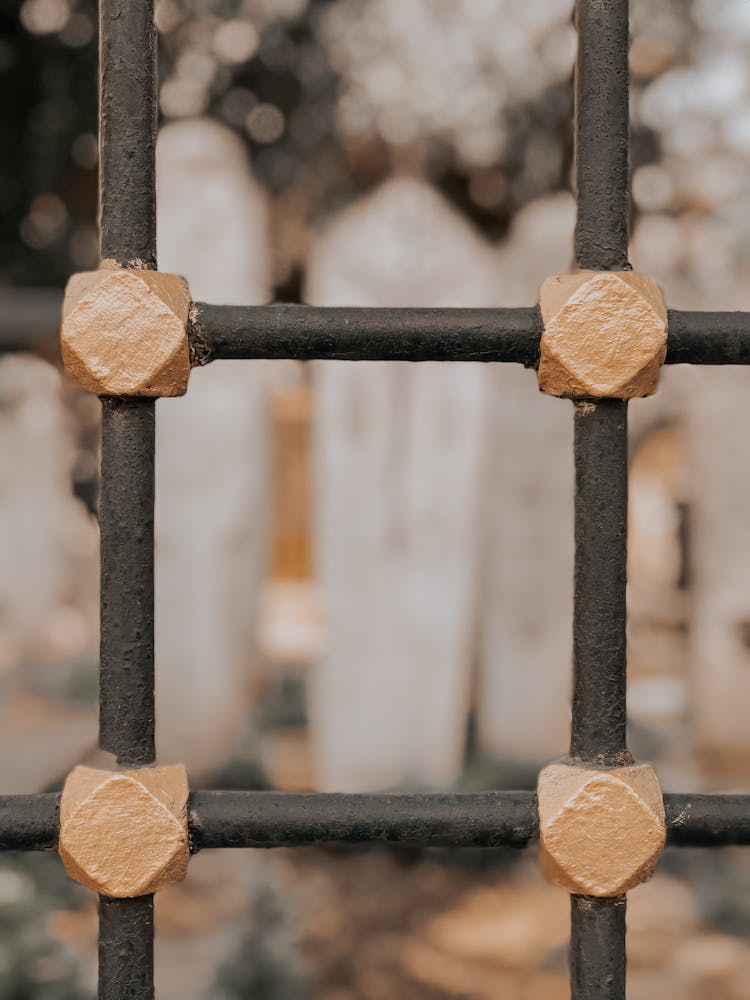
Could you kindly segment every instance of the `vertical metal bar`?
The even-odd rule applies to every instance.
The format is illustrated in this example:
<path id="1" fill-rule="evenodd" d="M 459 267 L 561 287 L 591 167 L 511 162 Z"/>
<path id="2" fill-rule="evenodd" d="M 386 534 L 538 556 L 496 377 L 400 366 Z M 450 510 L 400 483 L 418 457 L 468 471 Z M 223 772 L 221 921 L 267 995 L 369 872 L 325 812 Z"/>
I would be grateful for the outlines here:
<path id="1" fill-rule="evenodd" d="M 102 399 L 102 456 L 100 505 L 101 557 L 101 631 L 100 744 L 115 755 L 125 765 L 143 765 L 154 761 L 153 568 L 154 443 L 155 403 L 150 400 L 118 400 Z M 100 148 L 101 255 L 124 265 L 156 267 L 155 173 L 156 103 L 156 50 L 152 0 L 100 0 Z"/>
<path id="2" fill-rule="evenodd" d="M 153 562 L 154 454 L 155 406 L 154 401 L 103 398 L 101 487 L 99 515 L 101 538 L 101 616 L 100 745 L 125 765 L 140 766 L 154 762 Z M 101 256 L 125 266 L 156 267 L 155 154 L 157 119 L 156 46 L 153 0 L 100 0 L 100 210 Z M 153 896 L 130 900 L 100 899 L 99 966 L 99 1000 L 153 1000 Z"/>
<path id="3" fill-rule="evenodd" d="M 100 746 L 115 754 L 120 763 L 129 766 L 142 766 L 153 762 L 155 755 L 154 716 L 154 637 L 153 633 L 154 569 L 154 457 L 155 409 L 149 401 L 102 398 L 102 448 L 99 511 L 101 548 Z"/>
<path id="4" fill-rule="evenodd" d="M 99 911 L 99 1000 L 134 1000 L 154 996 L 153 985 L 153 896 L 145 896 L 132 899 L 111 899 L 100 896 Z"/>
<path id="5" fill-rule="evenodd" d="M 627 404 L 619 399 L 576 404 L 574 420 L 575 481 L 574 687 L 570 753 L 573 758 L 603 766 L 616 766 L 632 762 L 626 746 L 626 553 L 627 531 Z"/>
<path id="6" fill-rule="evenodd" d="M 156 41 L 153 0 L 100 0 L 100 242 L 102 259 L 114 259 L 123 266 L 156 267 L 156 228 L 155 153 L 157 122 L 157 94 Z"/>
<path id="7" fill-rule="evenodd" d="M 613 766 L 630 760 L 626 743 L 626 636 L 627 402 L 615 400 L 576 404 L 575 419 L 575 453 L 576 475 L 575 522 L 574 689 L 570 756 L 583 762 Z M 629 0 L 576 0 L 576 19 L 579 43 L 576 78 L 576 171 L 578 212 L 575 239 L 575 258 L 579 268 L 611 270 L 628 268 L 629 177 L 628 168 L 629 134 L 628 72 Z M 599 900 L 574 895 L 571 901 L 571 1000 L 625 1000 L 625 897 Z"/>
<path id="8" fill-rule="evenodd" d="M 625 950 L 612 945 L 625 940 L 625 921 L 626 909 L 624 896 L 614 900 L 577 896 L 571 896 L 571 933 L 578 946 L 571 952 L 571 996 L 577 1000 L 611 1000 L 625 996 Z"/>
<path id="9" fill-rule="evenodd" d="M 629 185 L 629 13 L 628 0 L 577 0 L 578 55 L 576 71 L 575 116 L 576 180 L 578 209 L 575 240 L 575 256 L 579 267 L 600 270 L 616 270 L 628 267 Z"/>

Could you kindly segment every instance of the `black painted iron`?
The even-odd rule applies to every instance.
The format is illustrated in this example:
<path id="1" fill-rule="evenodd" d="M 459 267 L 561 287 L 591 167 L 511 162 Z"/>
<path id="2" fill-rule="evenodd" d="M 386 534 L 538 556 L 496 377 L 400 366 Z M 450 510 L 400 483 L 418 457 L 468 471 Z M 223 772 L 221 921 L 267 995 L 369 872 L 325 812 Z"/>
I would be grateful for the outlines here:
<path id="1" fill-rule="evenodd" d="M 155 760 L 154 679 L 154 512 L 155 401 L 102 398 L 102 449 L 99 518 L 101 542 L 100 745 L 125 766 L 145 766 Z M 100 255 L 124 266 L 156 268 L 156 221 L 155 154 L 157 126 L 157 80 L 154 0 L 100 0 Z M 133 900 L 100 900 L 99 1000 L 153 1000 L 153 898 L 148 896 Z"/>
<path id="2" fill-rule="evenodd" d="M 625 997 L 626 967 L 625 932 L 626 900 L 624 896 L 610 899 L 571 895 L 571 952 L 570 963 L 571 997 L 577 1000 L 614 1000 Z"/>
<path id="3" fill-rule="evenodd" d="M 539 837 L 536 794 L 529 791 L 450 794 L 399 794 L 365 795 L 301 794 L 245 791 L 197 791 L 190 796 L 190 833 L 192 850 L 232 847 L 280 847 L 381 842 L 416 846 L 481 847 L 523 847 Z M 664 795 L 668 843 L 675 846 L 750 845 L 750 795 Z"/>
<path id="4" fill-rule="evenodd" d="M 574 682 L 570 756 L 575 761 L 609 767 L 632 763 L 626 742 L 626 617 L 627 467 L 627 403 L 618 399 L 576 404 L 574 442 L 576 484 L 575 501 L 575 571 L 573 635 L 574 651 Z"/>
<path id="5" fill-rule="evenodd" d="M 575 257 L 578 267 L 598 270 L 628 270 L 629 184 L 629 0 L 576 0 L 576 18 L 578 41 L 575 90 L 575 142 L 577 213 L 575 240 Z"/>
<path id="6" fill-rule="evenodd" d="M 153 896 L 149 895 L 130 899 L 114 899 L 99 897 L 99 944 L 98 948 L 99 970 L 98 1000 L 154 1000 L 154 917 Z"/>
<path id="7" fill-rule="evenodd" d="M 156 221 L 155 154 L 157 127 L 157 90 L 156 35 L 154 24 L 154 0 L 100 0 L 100 152 L 99 175 L 100 209 L 100 249 L 102 259 L 111 259 L 123 266 L 156 267 Z"/>
<path id="8" fill-rule="evenodd" d="M 538 835 L 536 797 L 533 792 L 492 792 L 477 794 L 387 794 L 379 795 L 293 794 L 265 792 L 205 791 L 192 794 L 190 802 L 190 835 L 193 850 L 218 847 L 268 847 L 338 843 L 345 844 L 376 842 L 417 846 L 486 847 L 523 847 Z"/>
<path id="9" fill-rule="evenodd" d="M 666 362 L 670 364 L 745 365 L 750 364 L 750 312 L 713 312 L 668 310 L 668 342 Z"/>
<path id="10" fill-rule="evenodd" d="M 215 360 L 286 359 L 300 360 L 506 362 L 532 367 L 538 363 L 542 323 L 538 307 L 478 309 L 433 309 L 321 307 L 296 305 L 236 306 L 195 303 L 190 332 L 193 354 L 201 365 Z M 666 364 L 742 365 L 750 363 L 750 312 L 688 312 L 670 309 Z"/>
<path id="11" fill-rule="evenodd" d="M 626 739 L 626 565 L 628 469 L 627 462 L 627 401 L 611 400 L 575 405 L 575 574 L 573 634 L 573 706 L 571 730 L 571 757 L 584 763 L 614 766 L 631 762 Z M 577 267 L 598 270 L 628 269 L 629 212 L 629 0 L 576 0 L 575 12 L 578 37 L 575 96 L 576 205 L 575 256 Z M 570 950 L 571 1000 L 625 1000 L 625 898 L 594 903 L 573 895 Z"/>
<path id="12" fill-rule="evenodd" d="M 537 363 L 542 325 L 538 308 L 496 309 L 451 309 L 327 308 L 290 305 L 254 306 L 219 306 L 197 303 L 190 333 L 197 354 L 204 359 L 293 358 L 300 360 L 348 360 L 513 362 L 529 367 Z"/>
<path id="13" fill-rule="evenodd" d="M 114 754 L 124 766 L 142 766 L 152 763 L 155 757 L 154 716 L 154 634 L 153 630 L 154 576 L 154 455 L 155 409 L 153 401 L 102 398 L 102 445 L 99 517 L 101 544 L 101 651 L 100 680 L 100 747 Z"/>
<path id="14" fill-rule="evenodd" d="M 365 795 L 206 790 L 193 792 L 190 799 L 189 822 L 191 849 L 306 846 L 379 842 L 414 846 L 479 847 L 524 847 L 539 836 L 536 796 L 531 790 L 450 794 L 397 794 Z M 668 842 L 672 846 L 706 846 L 750 845 L 750 795 L 668 794 L 664 796 Z M 59 793 L 0 796 L 0 850 L 51 850 L 57 847 L 59 828 Z"/>
<path id="15" fill-rule="evenodd" d="M 23 850 L 48 850 L 57 848 L 59 824 L 59 809 L 60 795 L 53 793 L 42 793 L 33 795 L 0 796 L 0 850 L 10 851 Z"/>
<path id="16" fill-rule="evenodd" d="M 532 367 L 538 362 L 542 322 L 537 307 L 487 309 L 330 308 L 297 305 L 239 306 L 196 303 L 189 333 L 196 363 L 203 365 L 215 360 L 290 359 L 300 360 L 506 362 Z M 670 310 L 666 364 L 721 365 L 750 365 L 750 313 Z M 0 293 L 0 352 L 39 351 L 51 355 L 58 333 L 62 296 L 58 288 L 15 289 Z"/>

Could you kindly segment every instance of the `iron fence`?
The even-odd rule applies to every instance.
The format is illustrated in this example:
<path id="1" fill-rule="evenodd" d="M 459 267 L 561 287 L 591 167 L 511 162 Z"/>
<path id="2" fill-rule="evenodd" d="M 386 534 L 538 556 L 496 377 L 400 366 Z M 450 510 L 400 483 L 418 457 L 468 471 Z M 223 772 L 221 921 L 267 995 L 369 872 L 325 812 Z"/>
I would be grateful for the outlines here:
<path id="1" fill-rule="evenodd" d="M 100 746 L 127 767 L 141 767 L 155 761 L 154 680 L 154 400 L 102 397 Z M 575 540 L 574 685 L 570 759 L 585 764 L 614 767 L 632 762 L 626 743 L 626 622 L 627 400 L 613 399 L 575 410 Z M 242 307 L 199 304 L 194 309 L 189 333 L 195 363 L 242 358 L 513 362 L 532 367 L 538 359 L 542 326 L 539 309 L 331 309 L 290 306 Z M 342 795 L 197 790 L 189 800 L 190 849 L 374 842 L 420 845 L 523 847 L 539 836 L 536 795 L 531 792 L 411 795 Z M 101 255 L 123 265 L 156 268 L 154 155 L 157 125 L 156 60 L 153 0 L 100 0 L 101 90 L 100 119 Z M 577 0 L 576 15 L 579 44 L 576 80 L 577 267 L 603 271 L 628 269 L 628 0 Z M 572 895 L 571 984 L 573 1000 L 623 1000 L 625 993 L 625 897 L 601 898 Z M 99 995 L 104 1000 L 147 1000 L 153 996 L 153 896 L 100 900 Z M 667 363 L 750 364 L 750 313 L 668 312 Z M 750 795 L 664 795 L 668 843 L 678 846 L 750 844 Z M 0 849 L 49 850 L 57 846 L 59 795 L 0 796 Z"/>

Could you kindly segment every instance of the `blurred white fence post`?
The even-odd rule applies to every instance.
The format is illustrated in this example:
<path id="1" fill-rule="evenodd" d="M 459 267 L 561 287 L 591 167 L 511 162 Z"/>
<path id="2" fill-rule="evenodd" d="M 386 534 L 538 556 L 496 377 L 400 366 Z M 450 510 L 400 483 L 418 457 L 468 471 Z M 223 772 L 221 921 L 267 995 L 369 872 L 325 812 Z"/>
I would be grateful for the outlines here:
<path id="1" fill-rule="evenodd" d="M 97 525 L 71 493 L 71 475 L 75 458 L 74 423 L 65 410 L 61 375 L 47 362 L 28 356 L 7 356 L 0 361 L 0 449 L 4 457 L 0 473 L 0 490 L 3 516 L 0 521 L 0 671 L 39 660 L 58 660 L 77 657 L 95 647 L 97 634 Z"/>
<path id="2" fill-rule="evenodd" d="M 311 678 L 311 713 L 317 778 L 322 789 L 367 790 L 413 782 L 437 786 L 454 780 L 461 767 L 469 701 L 478 580 L 477 564 L 488 371 L 479 364 L 325 363 L 316 369 L 317 414 L 315 422 L 319 572 L 328 624 L 328 649 Z M 432 189 L 417 180 L 396 179 L 342 213 L 312 251 L 307 294 L 318 305 L 393 306 L 484 306 L 492 301 L 494 255 L 489 245 Z"/>
<path id="3" fill-rule="evenodd" d="M 571 688 L 573 551 L 573 480 L 571 403 L 541 396 L 534 373 L 505 365 L 492 367 L 490 433 L 487 473 L 486 524 L 482 545 L 484 576 L 480 614 L 479 668 L 477 686 L 477 728 L 480 745 L 494 756 L 532 763 L 566 746 Z M 498 250 L 498 305 L 527 306 L 537 302 L 539 285 L 545 275 L 566 272 L 571 262 L 574 207 L 569 195 L 556 195 L 527 206 L 516 218 L 506 243 Z"/>
<path id="4" fill-rule="evenodd" d="M 750 757 L 748 718 L 750 714 L 750 522 L 747 498 L 750 487 L 750 437 L 750 371 L 732 368 L 715 371 L 708 369 L 695 372 L 686 409 L 689 432 L 691 501 L 691 578 L 693 594 L 691 629 L 693 668 L 691 680 L 691 729 L 699 750 L 725 769 L 746 767 Z"/>
<path id="5" fill-rule="evenodd" d="M 179 400 L 160 400 L 157 436 L 156 587 L 157 710 L 159 719 L 159 751 L 166 759 L 181 760 L 196 774 L 224 764 L 248 710 L 255 656 L 253 634 L 265 556 L 265 520 L 267 500 L 267 418 L 259 364 L 218 362 L 192 372 L 189 395 Z M 160 134 L 157 157 L 159 268 L 186 276 L 194 299 L 225 304 L 258 304 L 270 295 L 266 197 L 251 176 L 240 139 L 218 123 L 198 119 L 169 125 Z"/>

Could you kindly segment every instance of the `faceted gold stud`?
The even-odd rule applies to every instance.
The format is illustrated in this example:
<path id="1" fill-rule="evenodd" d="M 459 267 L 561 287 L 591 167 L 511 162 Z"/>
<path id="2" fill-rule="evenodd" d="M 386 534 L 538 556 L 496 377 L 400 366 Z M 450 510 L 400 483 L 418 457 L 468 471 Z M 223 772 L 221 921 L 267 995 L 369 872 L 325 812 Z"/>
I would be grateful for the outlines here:
<path id="1" fill-rule="evenodd" d="M 148 894 L 185 877 L 189 858 L 187 819 L 188 783 L 185 769 L 181 764 L 117 772 L 76 767 L 67 778 L 61 798 L 59 852 L 68 873 L 72 879 L 108 897 L 125 898 Z"/>
<path id="2" fill-rule="evenodd" d="M 187 282 L 179 276 L 136 268 L 122 269 L 106 261 L 98 271 L 76 274 L 69 280 L 65 294 L 61 335 L 61 351 L 66 372 L 84 389 L 104 395 L 158 397 L 183 395 L 187 388 L 190 366 L 187 327 L 191 301 Z"/>
<path id="3" fill-rule="evenodd" d="M 656 773 L 650 765 L 637 765 L 609 770 L 598 770 L 565 764 L 552 764 L 542 770 L 538 780 L 538 802 L 540 829 L 542 871 L 548 880 L 572 893 L 603 897 L 617 896 L 650 878 L 665 845 L 666 831 L 662 793 Z"/>
<path id="4" fill-rule="evenodd" d="M 667 314 L 660 288 L 653 280 L 631 271 L 605 272 L 582 271 L 546 279 L 540 290 L 540 306 L 544 327 L 540 345 L 539 388 L 552 396 L 626 399 L 650 395 L 657 390 L 660 370 L 665 358 L 667 341 Z"/>

